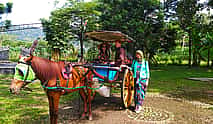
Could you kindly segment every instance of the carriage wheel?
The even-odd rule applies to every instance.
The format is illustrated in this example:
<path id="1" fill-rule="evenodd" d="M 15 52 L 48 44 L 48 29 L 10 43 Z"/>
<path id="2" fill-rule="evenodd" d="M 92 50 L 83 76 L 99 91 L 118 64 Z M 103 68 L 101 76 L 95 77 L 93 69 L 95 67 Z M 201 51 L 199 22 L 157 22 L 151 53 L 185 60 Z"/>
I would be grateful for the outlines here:
<path id="1" fill-rule="evenodd" d="M 134 98 L 134 83 L 133 72 L 128 69 L 126 69 L 124 75 L 123 81 L 121 87 L 122 85 L 121 90 L 121 96 L 124 108 L 126 108 L 130 107 L 131 104 Z"/>

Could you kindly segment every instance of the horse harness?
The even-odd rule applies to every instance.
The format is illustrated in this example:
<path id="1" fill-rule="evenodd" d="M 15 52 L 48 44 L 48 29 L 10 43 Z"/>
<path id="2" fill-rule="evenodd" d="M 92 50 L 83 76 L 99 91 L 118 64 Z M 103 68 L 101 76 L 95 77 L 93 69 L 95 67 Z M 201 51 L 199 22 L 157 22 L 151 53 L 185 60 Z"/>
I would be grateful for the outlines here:
<path id="1" fill-rule="evenodd" d="M 30 72 L 31 67 L 29 66 L 31 66 L 31 62 L 25 62 L 19 61 L 18 64 L 22 64 L 27 65 L 27 70 L 25 74 L 21 69 L 18 70 L 21 70 L 23 74 L 24 79 L 22 81 L 24 82 L 23 87 L 37 79 L 35 75 L 35 78 L 33 75 L 34 79 L 30 80 L 27 80 Z M 16 68 L 17 68 L 17 67 L 16 66 Z M 20 80 L 21 80 L 21 79 L 20 78 Z"/>
<path id="2" fill-rule="evenodd" d="M 102 87 L 103 86 L 103 82 L 100 86 L 101 87 L 95 88 L 91 88 L 93 87 L 88 86 L 91 81 L 91 80 L 89 81 L 86 75 L 89 74 L 90 70 L 93 70 L 90 65 L 89 67 L 88 64 L 86 67 L 84 64 L 83 67 L 90 68 L 85 72 L 84 73 L 84 74 L 77 83 L 79 83 L 84 77 L 86 81 L 85 86 L 73 87 L 68 87 L 69 79 L 70 81 L 69 74 L 70 75 L 73 73 L 69 70 L 77 66 L 81 66 L 83 65 L 74 64 L 75 65 L 69 64 L 69 66 L 65 66 L 65 68 L 64 66 L 65 72 L 63 72 L 63 73 L 68 75 L 68 78 L 67 79 L 65 78 L 67 81 L 66 87 L 61 87 L 60 85 L 60 81 L 58 78 L 56 81 L 56 86 L 54 87 L 48 87 L 48 81 L 50 80 L 45 81 L 42 86 L 44 89 L 49 90 L 64 91 L 68 90 L 72 90 L 82 88 L 87 88 L 91 89 L 96 90 Z M 37 79 L 36 75 L 35 78 L 33 80 L 29 81 L 27 79 L 29 75 L 31 66 L 32 66 L 32 62 L 31 61 L 27 62 L 19 61 L 18 64 L 23 64 L 27 65 L 27 71 L 25 77 L 24 75 L 24 80 L 21 80 L 25 82 L 24 83 L 23 87 Z M 81 72 L 77 71 L 80 76 L 79 72 L 80 73 Z M 63 77 L 63 74 L 62 75 Z"/>

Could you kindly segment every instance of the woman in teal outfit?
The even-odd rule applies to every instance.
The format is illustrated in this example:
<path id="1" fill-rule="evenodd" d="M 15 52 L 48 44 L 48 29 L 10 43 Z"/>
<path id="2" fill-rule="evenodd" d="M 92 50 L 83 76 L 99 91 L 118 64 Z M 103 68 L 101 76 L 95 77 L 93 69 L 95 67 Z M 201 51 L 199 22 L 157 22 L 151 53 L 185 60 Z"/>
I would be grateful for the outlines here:
<path id="1" fill-rule="evenodd" d="M 144 103 L 145 96 L 147 88 L 150 75 L 149 74 L 149 68 L 148 61 L 145 60 L 143 54 L 144 53 L 140 50 L 137 50 L 136 53 L 135 61 L 134 59 L 132 64 L 133 72 L 133 76 L 135 80 L 135 112 L 138 113 L 141 111 L 143 103 Z"/>

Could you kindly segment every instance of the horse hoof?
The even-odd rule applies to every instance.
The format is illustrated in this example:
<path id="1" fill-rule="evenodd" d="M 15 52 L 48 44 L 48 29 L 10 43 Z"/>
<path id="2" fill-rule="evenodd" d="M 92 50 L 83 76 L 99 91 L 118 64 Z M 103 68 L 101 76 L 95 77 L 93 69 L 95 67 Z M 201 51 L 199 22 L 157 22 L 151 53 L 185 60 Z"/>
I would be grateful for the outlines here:
<path id="1" fill-rule="evenodd" d="M 87 115 L 83 114 L 82 114 L 80 118 L 81 119 L 85 119 L 85 116 Z"/>
<path id="2" fill-rule="evenodd" d="M 80 118 L 81 120 L 85 119 L 85 116 L 81 116 Z"/>
<path id="3" fill-rule="evenodd" d="M 90 121 L 93 120 L 91 115 L 90 117 L 89 115 L 89 119 Z"/>

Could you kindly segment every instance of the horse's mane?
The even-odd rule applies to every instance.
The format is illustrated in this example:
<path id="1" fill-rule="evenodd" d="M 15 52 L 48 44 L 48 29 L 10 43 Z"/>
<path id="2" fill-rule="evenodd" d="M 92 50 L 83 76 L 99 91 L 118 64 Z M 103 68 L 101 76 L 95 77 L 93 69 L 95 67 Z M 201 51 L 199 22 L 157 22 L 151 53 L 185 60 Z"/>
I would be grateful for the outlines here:
<path id="1" fill-rule="evenodd" d="M 49 60 L 48 59 L 35 56 L 33 56 L 31 63 L 32 61 L 32 69 L 33 69 L 35 73 L 37 78 L 43 83 L 46 81 L 53 79 L 58 79 L 62 68 L 64 66 L 64 62 L 56 62 Z"/>

